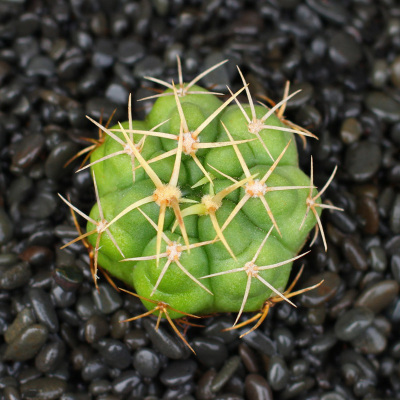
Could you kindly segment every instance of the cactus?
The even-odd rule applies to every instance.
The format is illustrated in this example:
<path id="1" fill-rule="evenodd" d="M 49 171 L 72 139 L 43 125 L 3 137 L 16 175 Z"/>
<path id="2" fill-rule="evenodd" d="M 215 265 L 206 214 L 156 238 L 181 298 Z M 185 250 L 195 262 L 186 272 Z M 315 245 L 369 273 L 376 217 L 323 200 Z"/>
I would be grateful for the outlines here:
<path id="1" fill-rule="evenodd" d="M 336 170 L 319 194 L 313 183 L 312 159 L 310 178 L 299 169 L 295 135 L 316 137 L 310 133 L 284 120 L 283 111 L 287 101 L 297 93 L 288 95 L 288 86 L 282 101 L 271 108 L 254 104 L 248 85 L 240 71 L 243 87 L 223 101 L 216 94 L 196 85 L 199 79 L 222 63 L 206 71 L 190 83 L 183 83 L 179 60 L 179 81 L 177 85 L 150 78 L 168 88 L 156 97 L 155 104 L 145 121 L 132 121 L 131 97 L 128 106 L 128 120 L 109 129 L 88 117 L 106 136 L 99 146 L 90 148 L 90 164 L 82 168 L 91 168 L 97 201 L 89 215 L 85 215 L 66 199 L 62 198 L 71 208 L 87 220 L 87 231 L 66 245 L 87 237 L 93 250 L 92 274 L 97 287 L 97 270 L 99 266 L 134 289 L 148 311 L 134 319 L 153 313 L 168 320 L 175 331 L 187 343 L 172 320 L 186 316 L 193 317 L 221 312 L 238 312 L 234 327 L 244 326 L 238 322 L 243 312 L 262 310 L 250 321 L 259 320 L 254 328 L 259 325 L 274 302 L 285 301 L 293 305 L 291 297 L 300 292 L 292 292 L 293 284 L 285 291 L 293 262 L 305 254 L 298 255 L 314 226 L 319 227 L 326 249 L 326 242 L 320 219 L 322 208 L 339 209 L 322 203 L 320 197 L 332 180 Z M 247 94 L 248 104 L 238 102 L 241 93 Z"/>

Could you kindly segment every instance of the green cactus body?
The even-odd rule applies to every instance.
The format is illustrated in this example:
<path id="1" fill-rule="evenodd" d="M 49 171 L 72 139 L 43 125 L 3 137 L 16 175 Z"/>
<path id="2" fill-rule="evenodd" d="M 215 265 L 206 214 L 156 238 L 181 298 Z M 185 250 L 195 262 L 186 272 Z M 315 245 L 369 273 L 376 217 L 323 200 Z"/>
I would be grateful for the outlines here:
<path id="1" fill-rule="evenodd" d="M 165 121 L 155 131 L 172 135 L 160 137 L 131 132 L 129 122 L 122 123 L 126 135 L 116 126 L 110 130 L 120 141 L 111 136 L 91 155 L 91 168 L 97 183 L 99 197 L 104 217 L 119 249 L 106 231 L 98 242 L 96 234 L 89 235 L 89 241 L 94 248 L 98 245 L 98 265 L 130 286 L 143 298 L 165 303 L 183 313 L 199 315 L 222 312 L 255 311 L 261 308 L 266 300 L 285 289 L 291 270 L 292 260 L 299 253 L 316 221 L 315 215 L 311 211 L 304 220 L 311 183 L 310 178 L 299 169 L 297 151 L 293 133 L 279 130 L 263 129 L 259 132 L 260 139 L 250 132 L 243 111 L 252 119 L 251 106 L 231 104 L 215 115 L 191 143 L 189 134 L 194 132 L 224 103 L 212 94 L 188 94 L 180 96 L 171 89 L 167 89 L 168 96 L 158 98 L 146 121 L 131 121 L 133 130 L 147 131 Z M 168 184 L 174 171 L 179 174 L 176 186 L 181 193 L 175 206 L 166 206 L 163 224 L 159 222 L 161 206 L 154 199 L 156 187 L 148 172 L 149 166 L 164 185 Z M 182 251 L 185 241 L 180 224 L 176 224 L 176 204 L 183 216 L 183 220 L 189 244 L 217 241 Z M 128 135 L 147 164 L 146 171 L 141 160 L 131 152 L 112 156 L 115 152 L 122 152 Z M 273 113 L 263 124 L 283 128 L 287 127 Z M 91 209 L 90 218 L 95 221 L 101 220 L 98 203 Z M 196 150 L 194 158 L 188 151 L 188 146 L 197 147 L 195 143 L 211 145 Z M 268 111 L 263 107 L 257 106 L 253 108 L 259 120 Z M 219 206 L 208 209 L 204 199 L 206 195 Z M 152 163 L 152 158 L 171 152 L 170 156 Z M 136 204 L 140 205 L 113 221 L 120 213 Z M 180 135 L 182 143 L 181 161 L 177 164 Z M 157 244 L 161 239 L 161 244 L 158 267 L 156 258 Z M 161 237 L 154 225 L 160 225 L 167 238 Z M 172 319 L 183 316 L 173 309 L 169 314 Z M 227 146 L 213 148 L 212 143 L 229 142 Z M 151 311 L 155 305 L 144 299 L 145 306 Z M 88 232 L 97 228 L 90 220 L 87 226 Z M 263 267 L 258 270 L 244 269 L 245 265 Z M 215 223 L 222 229 L 223 237 L 217 235 Z M 212 184 L 199 166 L 195 157 L 212 180 Z M 204 88 L 193 86 L 190 90 L 206 92 Z M 271 171 L 263 186 L 259 181 Z M 231 215 L 235 215 L 228 225 L 223 225 Z M 230 192 L 221 198 L 217 198 L 224 190 Z M 233 145 L 232 141 L 253 140 Z M 285 264 L 278 267 L 266 268 L 278 263 Z M 258 251 L 257 260 L 249 264 Z M 143 204 L 138 204 L 143 199 L 150 199 Z M 235 190 L 229 190 L 239 181 Z M 313 197 L 318 194 L 313 188 Z"/>

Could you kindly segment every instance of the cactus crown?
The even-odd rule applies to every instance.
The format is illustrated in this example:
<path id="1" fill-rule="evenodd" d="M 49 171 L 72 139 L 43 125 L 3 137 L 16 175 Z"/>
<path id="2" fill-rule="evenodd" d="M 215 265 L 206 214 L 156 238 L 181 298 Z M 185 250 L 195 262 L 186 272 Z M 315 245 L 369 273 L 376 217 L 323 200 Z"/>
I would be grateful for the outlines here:
<path id="1" fill-rule="evenodd" d="M 238 323 L 243 312 L 264 309 L 249 321 L 259 320 L 257 327 L 265 317 L 269 307 L 276 302 L 285 301 L 293 305 L 290 297 L 300 292 L 292 292 L 293 285 L 285 291 L 292 263 L 306 253 L 297 256 L 313 227 L 318 226 L 326 249 L 326 242 L 320 219 L 321 208 L 339 209 L 331 205 L 322 204 L 320 198 L 333 178 L 337 168 L 319 194 L 314 186 L 312 161 L 310 178 L 299 169 L 295 135 L 314 137 L 311 133 L 284 120 L 283 113 L 287 101 L 297 93 L 290 94 L 287 85 L 283 100 L 269 108 L 263 105 L 255 105 L 245 78 L 238 67 L 243 87 L 234 94 L 228 87 L 231 96 L 223 102 L 213 93 L 195 85 L 203 76 L 224 63 L 212 67 L 187 84 L 183 82 L 180 61 L 178 57 L 179 81 L 177 85 L 153 78 L 149 79 L 168 88 L 162 93 L 152 97 L 157 99 L 146 121 L 133 121 L 130 96 L 128 106 L 128 120 L 110 129 L 88 117 L 106 136 L 99 146 L 90 148 L 90 163 L 80 169 L 91 168 L 97 201 L 88 216 L 62 197 L 69 207 L 87 220 L 87 232 L 67 244 L 87 238 L 93 251 L 92 273 L 97 287 L 97 270 L 99 266 L 135 289 L 136 293 L 129 292 L 140 298 L 149 311 L 131 320 L 155 313 L 159 320 L 164 316 L 189 347 L 172 319 L 222 312 L 238 312 L 234 327 L 244 326 Z M 247 94 L 248 104 L 241 103 L 238 98 L 241 93 Z"/>

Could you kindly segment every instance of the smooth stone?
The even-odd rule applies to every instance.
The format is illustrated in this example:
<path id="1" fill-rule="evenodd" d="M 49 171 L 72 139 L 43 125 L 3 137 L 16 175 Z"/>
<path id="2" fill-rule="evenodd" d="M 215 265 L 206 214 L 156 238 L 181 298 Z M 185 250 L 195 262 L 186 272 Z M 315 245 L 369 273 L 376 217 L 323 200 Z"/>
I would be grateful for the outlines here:
<path id="1" fill-rule="evenodd" d="M 365 99 L 365 106 L 381 119 L 385 122 L 390 123 L 394 123 L 400 121 L 400 103 L 396 101 L 385 93 L 376 91 L 368 93 Z"/>
<path id="2" fill-rule="evenodd" d="M 377 172 L 381 164 L 382 154 L 380 147 L 378 144 L 366 141 L 362 141 L 356 143 L 348 148 L 345 155 L 345 166 L 346 170 L 352 179 L 357 182 L 362 182 L 370 180 Z"/>
<path id="3" fill-rule="evenodd" d="M 348 145 L 353 144 L 353 143 L 358 141 L 361 135 L 362 131 L 362 127 L 359 121 L 355 118 L 346 118 L 343 122 L 341 126 L 340 132 L 340 136 L 343 142 L 344 143 Z"/>
<path id="4" fill-rule="evenodd" d="M 59 143 L 55 148 L 54 147 L 48 156 L 45 163 L 45 171 L 46 175 L 49 179 L 56 180 L 60 179 L 64 176 L 70 172 L 70 168 L 65 168 L 65 164 L 79 151 L 79 147 L 74 143 L 67 141 Z"/>
<path id="5" fill-rule="evenodd" d="M 129 93 L 127 89 L 123 86 L 119 84 L 113 83 L 107 87 L 105 94 L 106 98 L 112 102 L 118 104 L 126 104 L 128 99 Z"/>
<path id="6" fill-rule="evenodd" d="M 230 343 L 234 341 L 239 335 L 237 330 L 224 330 L 231 327 L 233 323 L 232 318 L 226 317 L 219 317 L 214 319 L 214 320 L 211 324 L 206 326 L 203 331 L 204 336 L 217 338 L 221 339 L 226 343 Z"/>
<path id="7" fill-rule="evenodd" d="M 373 87 L 378 89 L 383 88 L 387 81 L 389 74 L 389 70 L 388 65 L 385 59 L 378 59 L 373 61 L 373 63 L 371 72 L 370 77 Z"/>
<path id="8" fill-rule="evenodd" d="M 346 259 L 356 270 L 365 271 L 368 269 L 368 261 L 367 256 L 360 244 L 353 238 L 349 238 L 343 242 L 342 248 Z"/>
<path id="9" fill-rule="evenodd" d="M 300 89 L 300 92 L 290 99 L 287 103 L 287 109 L 295 109 L 300 107 L 306 104 L 313 97 L 314 93 L 314 87 L 309 83 L 305 82 L 291 85 L 289 94 L 292 94 Z"/>
<path id="10" fill-rule="evenodd" d="M 161 76 L 163 71 L 163 65 L 162 60 L 158 57 L 154 55 L 148 55 L 136 62 L 133 69 L 133 75 L 137 78 L 144 78 L 144 76 L 157 77 Z"/>
<path id="11" fill-rule="evenodd" d="M 78 289 L 81 285 L 83 281 L 83 273 L 78 267 L 74 266 L 61 266 L 54 269 L 53 276 L 54 281 L 64 290 L 67 291 L 74 291 Z"/>
<path id="12" fill-rule="evenodd" d="M 362 353 L 367 354 L 372 354 L 374 355 L 382 353 L 386 348 L 387 344 L 387 340 L 380 330 L 373 326 L 369 326 L 365 331 L 352 342 L 354 349 Z"/>
<path id="13" fill-rule="evenodd" d="M 170 335 L 164 327 L 160 326 L 156 331 L 156 323 L 148 318 L 142 319 L 142 323 L 154 347 L 161 353 L 169 358 L 174 359 L 180 359 L 184 357 L 185 353 L 182 347 L 178 341 L 181 340 Z"/>
<path id="14" fill-rule="evenodd" d="M 109 67 L 113 65 L 115 53 L 115 48 L 112 41 L 107 39 L 99 39 L 95 45 L 92 56 L 92 65 L 98 68 L 104 69 Z"/>
<path id="15" fill-rule="evenodd" d="M 374 317 L 374 313 L 367 308 L 357 307 L 347 311 L 338 318 L 335 324 L 334 331 L 335 329 L 335 335 L 341 340 L 348 341 L 356 339 L 359 335 L 365 331 L 365 329 L 371 325 Z"/>
<path id="16" fill-rule="evenodd" d="M 93 289 L 92 294 L 93 300 L 96 307 L 100 312 L 107 315 L 113 313 L 122 306 L 123 301 L 121 295 L 113 288 L 109 285 L 101 284 L 99 286 L 99 290 Z"/>
<path id="17" fill-rule="evenodd" d="M 8 290 L 12 290 L 21 287 L 27 283 L 31 277 L 32 273 L 31 269 L 28 263 L 24 262 L 21 262 L 17 264 L 8 268 L 4 271 L 2 271 L 0 278 L 0 289 Z"/>
<path id="18" fill-rule="evenodd" d="M 55 370 L 62 361 L 65 355 L 66 351 L 66 346 L 63 341 L 59 340 L 60 341 L 55 341 L 50 343 L 46 345 L 40 350 L 35 359 L 35 365 L 38 370 L 44 373 L 47 373 Z"/>
<path id="19" fill-rule="evenodd" d="M 197 355 L 198 361 L 207 367 L 213 368 L 217 368 L 221 367 L 228 357 L 228 351 L 226 345 L 220 340 L 212 338 L 207 338 L 197 337 L 192 340 L 192 346 Z"/>
<path id="20" fill-rule="evenodd" d="M 141 44 L 136 40 L 133 39 L 135 38 L 131 38 L 127 40 L 121 40 L 118 45 L 117 54 L 118 60 L 124 64 L 131 66 L 136 62 L 143 58 L 145 54 L 145 49 L 142 44 Z"/>
<path id="21" fill-rule="evenodd" d="M 121 339 L 129 332 L 130 322 L 126 320 L 130 319 L 130 315 L 126 310 L 120 309 L 115 312 L 111 317 L 110 322 L 110 329 L 111 337 L 114 339 Z"/>
<path id="22" fill-rule="evenodd" d="M 245 392 L 249 400 L 273 400 L 273 394 L 271 389 L 268 383 L 262 375 L 256 374 L 248 374 L 245 379 Z"/>
<path id="23" fill-rule="evenodd" d="M 211 391 L 215 393 L 221 390 L 237 370 L 240 364 L 240 356 L 232 356 L 226 361 L 221 369 L 214 378 L 211 385 Z"/>
<path id="24" fill-rule="evenodd" d="M 290 355 L 295 346 L 295 343 L 293 333 L 288 329 L 284 327 L 280 328 L 278 328 L 273 331 L 273 338 L 276 343 L 277 348 L 278 352 L 281 356 L 286 357 Z"/>
<path id="25" fill-rule="evenodd" d="M 59 199 L 54 193 L 41 190 L 36 192 L 24 209 L 24 216 L 25 216 L 39 220 L 48 218 L 56 212 L 59 206 Z"/>
<path id="26" fill-rule="evenodd" d="M 55 71 L 55 66 L 54 62 L 51 58 L 40 55 L 32 57 L 28 64 L 26 72 L 28 76 L 38 76 L 48 78 L 54 75 L 56 70 Z"/>
<path id="27" fill-rule="evenodd" d="M 109 332 L 109 325 L 107 320 L 104 316 L 98 315 L 92 315 L 86 322 L 84 328 L 85 338 L 87 343 L 91 344 L 95 343 L 102 338 L 106 336 Z"/>
<path id="28" fill-rule="evenodd" d="M 160 358 L 154 350 L 146 348 L 143 348 L 136 351 L 133 355 L 133 365 L 136 371 L 142 376 L 148 378 L 154 378 L 158 375 L 161 365 Z M 173 374 L 179 374 L 174 370 L 181 365 L 177 362 L 173 362 L 169 365 L 175 365 L 175 368 L 170 368 L 166 370 L 161 374 L 160 378 L 163 382 L 162 374 L 166 373 L 167 377 L 166 381 L 168 381 L 168 372 L 171 372 Z M 164 382 L 167 386 L 171 386 Z"/>
<path id="29" fill-rule="evenodd" d="M 131 392 L 134 388 L 138 386 L 141 381 L 139 374 L 135 371 L 129 370 L 130 371 L 125 371 L 120 374 L 112 383 L 112 387 L 113 393 L 119 396 L 124 396 Z"/>
<path id="30" fill-rule="evenodd" d="M 346 8 L 340 4 L 333 0 L 328 1 L 324 0 L 306 0 L 307 5 L 313 10 L 323 17 L 329 21 L 342 25 L 347 23 L 350 18 L 349 14 Z"/>
<path id="31" fill-rule="evenodd" d="M 111 367 L 121 369 L 125 369 L 130 365 L 132 360 L 131 355 L 129 349 L 125 344 L 118 340 L 109 338 L 101 339 L 94 345 L 102 356 L 107 364 Z"/>
<path id="32" fill-rule="evenodd" d="M 242 340 L 253 349 L 260 352 L 265 355 L 270 356 L 276 353 L 276 344 L 266 335 L 259 330 L 256 330 L 248 334 L 243 337 Z M 245 328 L 247 329 L 243 332 L 241 334 L 245 333 L 249 329 Z"/>
<path id="33" fill-rule="evenodd" d="M 394 234 L 400 234 L 400 194 L 397 194 L 394 200 L 390 214 L 390 218 L 389 222 L 390 226 L 391 229 Z"/>
<path id="34" fill-rule="evenodd" d="M 391 263 L 391 271 L 393 276 L 396 281 L 400 284 L 400 254 L 396 254 L 392 256 Z"/>
<path id="35" fill-rule="evenodd" d="M 289 371 L 286 364 L 284 360 L 281 356 L 275 355 L 270 358 L 269 363 L 267 374 L 268 382 L 272 389 L 276 391 L 281 390 L 285 388 L 288 382 L 289 378 Z"/>
<path id="36" fill-rule="evenodd" d="M 169 363 L 167 367 L 163 371 L 160 375 L 160 381 L 165 385 L 170 387 L 182 385 L 188 382 L 193 378 L 198 366 L 196 362 L 192 360 L 180 360 Z"/>
<path id="37" fill-rule="evenodd" d="M 124 337 L 124 343 L 132 350 L 137 350 L 137 349 L 145 346 L 148 344 L 149 340 L 144 330 L 140 329 L 131 329 Z"/>
<path id="38" fill-rule="evenodd" d="M 22 141 L 17 144 L 16 151 L 12 159 L 12 166 L 19 168 L 26 168 L 30 166 L 34 163 L 41 153 L 44 146 L 45 141 L 43 135 L 35 133 L 28 136 L 24 137 Z"/>
<path id="39" fill-rule="evenodd" d="M 35 324 L 30 326 L 25 329 L 18 335 L 14 339 L 11 343 L 7 346 L 3 356 L 4 360 L 21 361 L 25 361 L 30 359 L 34 357 L 39 351 L 42 346 L 46 342 L 48 335 L 48 329 L 43 325 L 39 324 Z"/>
<path id="40" fill-rule="evenodd" d="M 303 286 L 305 287 L 309 287 L 319 283 L 323 280 L 324 281 L 321 285 L 314 289 L 305 293 L 300 296 L 300 300 L 303 306 L 308 307 L 317 307 L 322 305 L 329 300 L 334 297 L 338 290 L 341 283 L 341 280 L 338 274 L 328 271 L 326 271 L 313 276 L 306 281 Z"/>
<path id="41" fill-rule="evenodd" d="M 31 288 L 28 293 L 33 309 L 38 320 L 42 323 L 48 328 L 50 332 L 58 332 L 59 328 L 58 316 L 52 303 L 51 298 L 48 293 L 41 289 L 37 288 Z"/>
<path id="42" fill-rule="evenodd" d="M 240 343 L 238 347 L 239 354 L 243 363 L 247 370 L 251 373 L 256 374 L 260 371 L 259 360 L 256 354 L 249 346 L 244 343 Z"/>
<path id="43" fill-rule="evenodd" d="M 377 272 L 383 272 L 386 270 L 387 264 L 387 258 L 386 253 L 383 247 L 379 246 L 372 246 L 369 250 L 369 262 L 371 266 L 372 269 Z"/>
<path id="44" fill-rule="evenodd" d="M 400 88 L 400 56 L 397 56 L 393 61 L 390 66 L 390 73 L 391 81 L 395 87 Z"/>
<path id="45" fill-rule="evenodd" d="M 30 398 L 33 393 L 35 398 L 42 400 L 55 400 L 60 398 L 67 388 L 67 382 L 58 378 L 48 377 L 41 378 L 29 381 L 21 385 L 21 393 L 24 398 Z"/>
<path id="46" fill-rule="evenodd" d="M 89 392 L 94 396 L 99 396 L 104 395 L 111 391 L 112 387 L 110 382 L 108 380 L 104 379 L 100 379 L 98 380 L 92 381 L 92 382 L 89 387 Z"/>
<path id="47" fill-rule="evenodd" d="M 81 55 L 77 55 L 75 56 L 69 57 L 59 64 L 57 68 L 57 73 L 60 78 L 67 81 L 72 80 L 79 78 L 80 74 L 86 63 L 85 57 Z"/>
<path id="48" fill-rule="evenodd" d="M 30 308 L 25 308 L 19 312 L 12 323 L 4 334 L 4 338 L 5 342 L 9 344 L 20 334 L 28 327 L 32 325 L 36 322 L 35 316 Z"/>
<path id="49" fill-rule="evenodd" d="M 2 207 L 0 207 L 0 245 L 4 244 L 8 242 L 12 239 L 13 235 L 13 225 L 12 221 L 8 215 Z"/>
<path id="50" fill-rule="evenodd" d="M 357 202 L 357 213 L 364 219 L 365 223 L 363 230 L 366 233 L 372 235 L 376 234 L 378 232 L 380 219 L 379 218 L 378 206 L 376 200 L 370 196 L 361 196 Z"/>
<path id="51" fill-rule="evenodd" d="M 281 393 L 281 399 L 289 399 L 297 396 L 305 392 L 313 387 L 315 383 L 315 381 L 312 377 L 308 377 L 308 376 L 303 379 L 299 381 L 296 381 L 292 383 L 289 383 L 286 387 Z"/>
<path id="52" fill-rule="evenodd" d="M 197 386 L 195 394 L 196 394 L 196 398 L 199 400 L 210 400 L 214 398 L 215 398 L 215 394 L 211 391 L 211 385 L 213 380 L 216 375 L 216 371 L 213 367 L 202 374 L 197 382 Z"/>
<path id="53" fill-rule="evenodd" d="M 399 285 L 396 281 L 392 280 L 384 280 L 386 281 L 381 281 L 373 285 L 362 291 L 362 292 L 358 297 L 355 302 L 355 306 L 362 307 L 366 307 L 373 311 L 376 315 L 377 314 L 387 307 L 395 299 L 399 292 Z"/>
<path id="54" fill-rule="evenodd" d="M 84 381 L 91 381 L 94 379 L 98 379 L 105 378 L 109 373 L 109 369 L 100 355 L 97 355 L 88 360 L 84 360 L 87 361 L 82 369 L 81 376 Z"/>
<path id="55" fill-rule="evenodd" d="M 359 43 L 350 35 L 342 31 L 338 31 L 331 37 L 330 43 L 329 54 L 331 59 L 337 66 L 345 68 L 351 68 L 355 66 L 361 60 L 362 56 L 362 51 Z"/>

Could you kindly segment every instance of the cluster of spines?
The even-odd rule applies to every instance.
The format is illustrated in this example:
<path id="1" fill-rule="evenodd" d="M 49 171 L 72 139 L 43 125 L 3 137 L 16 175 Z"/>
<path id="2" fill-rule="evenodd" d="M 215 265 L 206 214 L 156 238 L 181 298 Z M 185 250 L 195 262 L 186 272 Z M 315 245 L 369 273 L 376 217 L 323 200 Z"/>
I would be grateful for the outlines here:
<path id="1" fill-rule="evenodd" d="M 88 117 L 99 129 L 99 141 L 78 154 L 91 153 L 104 142 L 104 134 L 108 135 L 123 147 L 120 151 L 110 154 L 83 167 L 79 171 L 118 155 L 127 154 L 131 157 L 133 184 L 136 169 L 142 167 L 154 184 L 155 188 L 153 194 L 130 205 L 110 221 L 106 221 L 103 214 L 94 173 L 93 178 L 100 220 L 96 221 L 82 212 L 60 195 L 62 199 L 70 208 L 95 225 L 95 229 L 79 236 L 63 247 L 97 233 L 96 245 L 93 251 L 92 274 L 97 288 L 98 251 L 102 234 L 106 233 L 120 253 L 124 261 L 137 261 L 147 259 L 155 259 L 158 267 L 160 258 L 167 258 L 151 294 L 154 294 L 170 264 L 175 263 L 192 280 L 204 290 L 212 294 L 199 280 L 220 275 L 244 271 L 247 276 L 247 283 L 240 310 L 232 328 L 244 326 L 237 324 L 245 306 L 250 290 L 252 279 L 257 279 L 276 294 L 267 301 L 262 311 L 248 321 L 260 320 L 249 332 L 256 328 L 265 317 L 270 306 L 277 302 L 284 300 L 294 305 L 289 299 L 293 295 L 315 287 L 292 293 L 293 284 L 283 294 L 259 275 L 258 271 L 279 267 L 302 257 L 305 253 L 276 264 L 261 266 L 256 265 L 257 258 L 274 227 L 280 235 L 279 228 L 265 197 L 266 192 L 281 190 L 310 189 L 306 201 L 307 210 L 299 229 L 301 229 L 310 211 L 315 215 L 326 251 L 327 245 L 321 222 L 316 207 L 341 210 L 331 205 L 323 204 L 316 201 L 326 189 L 335 175 L 336 167 L 326 184 L 318 194 L 313 197 L 313 167 L 311 158 L 311 176 L 310 186 L 289 186 L 271 187 L 265 184 L 267 180 L 277 166 L 290 144 L 289 142 L 275 161 L 259 134 L 264 129 L 283 131 L 316 138 L 313 134 L 285 120 L 283 114 L 287 101 L 298 92 L 289 95 L 289 85 L 285 89 L 284 98 L 265 113 L 263 117 L 258 119 L 248 85 L 239 68 L 238 69 L 244 86 L 234 94 L 228 89 L 232 95 L 194 131 L 190 132 L 179 98 L 191 94 L 214 95 L 218 93 L 191 91 L 192 86 L 206 74 L 223 64 L 218 64 L 197 77 L 186 86 L 183 82 L 179 58 L 178 60 L 179 82 L 178 86 L 152 78 L 149 79 L 170 88 L 171 92 L 159 94 L 151 97 L 174 96 L 180 119 L 180 130 L 179 135 L 157 131 L 167 120 L 147 131 L 133 129 L 132 118 L 131 95 L 128 104 L 128 130 L 119 123 L 119 129 L 110 129 Z M 179 261 L 181 253 L 195 247 L 205 246 L 220 240 L 232 257 L 236 259 L 235 255 L 222 233 L 249 198 L 259 198 L 272 222 L 271 228 L 260 245 L 253 258 L 239 268 L 197 278 L 192 275 Z M 109 229 L 115 222 L 134 209 L 139 210 L 157 232 L 156 255 L 126 259 Z M 216 170 L 217 173 L 232 181 L 232 185 L 214 194 L 212 174 L 208 173 L 196 155 L 197 149 L 223 147 L 232 145 L 246 178 L 239 181 Z M 226 126 L 221 122 L 230 141 L 224 142 L 201 143 L 199 136 L 206 126 L 223 111 L 234 99 L 246 120 L 249 132 L 255 135 L 254 139 L 235 141 Z M 205 176 L 198 184 L 209 183 L 210 193 L 204 196 L 200 202 L 181 210 L 180 203 L 191 203 L 195 201 L 183 197 L 178 185 L 178 178 L 180 169 L 182 154 L 190 155 Z M 252 175 L 237 145 L 258 139 L 273 163 L 264 176 L 259 179 Z M 190 214 L 209 215 L 216 234 L 215 240 L 190 245 L 183 218 Z M 141 154 L 147 136 L 154 136 L 178 141 L 177 147 L 153 159 L 145 160 Z M 219 226 L 216 216 L 216 212 L 227 195 L 239 188 L 244 188 L 245 193 L 223 225 Z M 176 217 L 175 227 L 179 225 L 185 245 L 170 240 L 163 231 L 166 207 L 171 207 Z M 170 181 L 165 185 L 149 164 L 174 155 L 175 161 Z M 163 313 L 175 331 L 179 332 L 168 315 L 168 308 L 187 316 L 194 316 L 174 309 L 166 303 L 144 298 L 135 294 L 142 299 L 156 304 L 154 309 L 130 320 L 157 312 L 159 316 L 157 326 Z M 159 218 L 156 224 L 139 207 L 153 202 L 160 206 Z M 250 118 L 237 98 L 245 89 L 252 114 Z M 278 127 L 269 125 L 265 123 L 274 112 L 287 127 Z M 138 144 L 133 141 L 133 134 L 143 135 Z M 162 239 L 166 244 L 166 252 L 161 252 Z M 125 141 L 115 134 L 116 131 L 121 132 Z M 137 167 L 135 160 L 139 163 Z"/>

